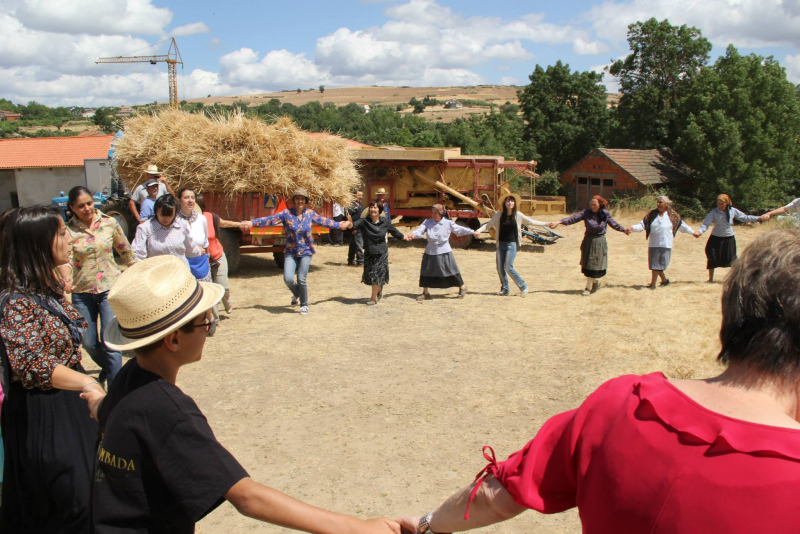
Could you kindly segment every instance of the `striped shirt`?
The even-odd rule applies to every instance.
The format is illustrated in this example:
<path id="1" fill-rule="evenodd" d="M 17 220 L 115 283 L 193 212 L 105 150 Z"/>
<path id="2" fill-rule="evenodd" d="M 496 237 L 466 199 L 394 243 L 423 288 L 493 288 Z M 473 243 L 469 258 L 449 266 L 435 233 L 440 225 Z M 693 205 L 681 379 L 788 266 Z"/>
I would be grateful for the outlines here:
<path id="1" fill-rule="evenodd" d="M 158 217 L 154 217 L 137 227 L 136 235 L 132 245 L 133 250 L 137 258 L 141 260 L 150 257 L 165 255 L 172 255 L 178 257 L 188 266 L 187 257 L 195 257 L 202 254 L 202 249 L 193 243 L 186 221 L 176 216 L 170 226 L 165 227 L 158 221 Z"/>
<path id="2" fill-rule="evenodd" d="M 728 210 L 723 211 L 718 208 L 714 208 L 706 217 L 698 230 L 702 235 L 713 223 L 712 235 L 718 237 L 734 237 L 733 224 L 734 219 L 741 222 L 758 222 L 758 216 L 747 215 L 732 206 Z"/>

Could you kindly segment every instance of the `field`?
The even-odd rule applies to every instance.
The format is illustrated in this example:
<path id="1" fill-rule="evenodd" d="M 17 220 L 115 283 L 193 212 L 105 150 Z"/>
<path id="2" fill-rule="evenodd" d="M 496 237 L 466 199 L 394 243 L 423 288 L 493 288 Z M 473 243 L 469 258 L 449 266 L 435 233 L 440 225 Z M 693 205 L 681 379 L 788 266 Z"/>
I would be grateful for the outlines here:
<path id="1" fill-rule="evenodd" d="M 578 264 L 583 225 L 559 228 L 565 238 L 547 247 L 524 246 L 515 266 L 532 288 L 528 298 L 494 296 L 499 289 L 493 240 L 455 254 L 470 292 L 465 300 L 456 300 L 454 290 L 433 290 L 434 301 L 415 302 L 423 241 L 390 243 L 391 281 L 379 306 L 365 306 L 369 288 L 360 284 L 361 270 L 346 267 L 346 247 L 319 246 L 309 277 L 311 313 L 304 317 L 288 306 L 290 297 L 270 256 L 245 256 L 231 286 L 235 310 L 207 343 L 202 361 L 182 369 L 178 384 L 201 406 L 221 442 L 236 456 L 254 479 L 319 506 L 364 517 L 427 512 L 460 487 L 470 483 L 485 463 L 480 448 L 489 443 L 502 459 L 525 444 L 549 416 L 573 408 L 604 381 L 622 374 L 662 371 L 671 377 L 704 377 L 717 373 L 720 283 L 707 284 L 703 249 L 706 239 L 678 233 L 668 275 L 673 285 L 653 291 L 643 288 L 649 281 L 645 235 L 609 232 L 610 268 L 598 293 L 582 298 L 583 281 Z M 493 533 L 580 533 L 576 511 L 550 516 L 528 512 L 507 523 L 484 530 Z M 197 525 L 202 534 L 240 532 L 275 533 L 285 530 L 243 518 L 227 502 Z M 737 227 L 739 251 L 765 230 L 761 227 Z M 637 221 L 632 217 L 619 218 L 627 226 Z"/>
<path id="2" fill-rule="evenodd" d="M 283 103 L 290 103 L 297 106 L 313 101 L 318 101 L 322 104 L 330 101 L 338 106 L 354 103 L 393 106 L 400 104 L 408 104 L 412 97 L 421 100 L 427 95 L 440 101 L 443 105 L 428 107 L 421 115 L 430 121 L 450 122 L 456 118 L 488 112 L 490 107 L 466 107 L 456 110 L 444 110 L 443 102 L 453 97 L 462 100 L 482 100 L 498 106 L 508 101 L 517 104 L 516 86 L 486 86 L 463 87 L 366 87 L 330 88 L 321 93 L 317 90 L 287 91 L 273 93 L 189 99 L 188 102 L 202 102 L 206 105 L 217 103 L 229 105 L 238 101 L 249 102 L 250 107 L 268 103 L 269 99 L 277 98 Z M 404 111 L 411 112 L 411 107 Z"/>

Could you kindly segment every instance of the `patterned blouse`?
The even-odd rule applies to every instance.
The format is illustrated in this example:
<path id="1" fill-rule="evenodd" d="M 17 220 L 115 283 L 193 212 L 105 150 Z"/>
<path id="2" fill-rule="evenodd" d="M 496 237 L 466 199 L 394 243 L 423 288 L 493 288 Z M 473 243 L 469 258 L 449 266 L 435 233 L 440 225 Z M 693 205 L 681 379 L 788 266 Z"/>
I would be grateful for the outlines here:
<path id="1" fill-rule="evenodd" d="M 165 255 L 173 255 L 179 258 L 188 266 L 187 257 L 196 257 L 202 253 L 202 249 L 193 243 L 186 221 L 176 216 L 169 227 L 164 227 L 156 216 L 137 227 L 136 235 L 132 244 L 132 248 L 137 258 L 141 260 L 150 257 Z"/>
<path id="2" fill-rule="evenodd" d="M 313 244 L 312 223 L 329 228 L 340 228 L 340 223 L 321 216 L 310 209 L 305 209 L 299 217 L 294 208 L 289 208 L 271 216 L 256 219 L 251 221 L 254 227 L 261 227 L 283 225 L 286 239 L 285 253 L 295 257 L 309 256 L 315 253 Z"/>
<path id="3" fill-rule="evenodd" d="M 93 220 L 88 227 L 76 217 L 72 217 L 67 227 L 74 241 L 72 245 L 72 261 L 74 293 L 87 293 L 96 294 L 105 292 L 109 290 L 121 272 L 114 258 L 113 250 L 117 251 L 125 263 L 129 266 L 138 261 L 130 245 L 121 228 L 114 218 L 104 214 L 96 209 Z"/>
<path id="4" fill-rule="evenodd" d="M 5 345 L 10 365 L 12 382 L 21 382 L 26 389 L 35 389 L 48 390 L 53 388 L 51 381 L 53 371 L 58 363 L 74 369 L 81 363 L 81 350 L 79 344 L 74 344 L 69 330 L 60 319 L 35 303 L 32 299 L 24 297 L 13 297 L 8 300 L 0 320 L 0 334 Z M 79 327 L 84 329 L 89 326 L 70 302 L 63 298 L 56 301 L 64 310 L 67 316 L 78 321 Z"/>

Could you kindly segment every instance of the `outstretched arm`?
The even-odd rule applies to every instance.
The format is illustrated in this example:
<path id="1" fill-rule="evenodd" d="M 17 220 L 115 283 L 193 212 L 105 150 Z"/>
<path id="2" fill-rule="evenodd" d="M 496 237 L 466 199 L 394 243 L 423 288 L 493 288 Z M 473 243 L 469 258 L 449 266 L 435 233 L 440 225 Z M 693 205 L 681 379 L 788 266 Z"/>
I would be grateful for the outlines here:
<path id="1" fill-rule="evenodd" d="M 432 513 L 429 525 L 431 532 L 452 532 L 469 530 L 483 527 L 510 519 L 527 510 L 515 502 L 512 496 L 495 478 L 490 476 L 486 479 L 478 490 L 470 506 L 469 513 L 469 519 L 464 519 L 464 513 L 474 484 L 464 488 L 454 494 Z M 416 533 L 421 516 L 403 516 L 397 519 L 403 528 Z"/>
<path id="2" fill-rule="evenodd" d="M 397 523 L 386 518 L 365 520 L 321 509 L 305 503 L 269 487 L 255 482 L 248 478 L 243 478 L 223 495 L 243 515 L 284 527 L 311 533 L 328 534 L 346 533 L 351 534 L 399 534 L 400 530 Z"/>

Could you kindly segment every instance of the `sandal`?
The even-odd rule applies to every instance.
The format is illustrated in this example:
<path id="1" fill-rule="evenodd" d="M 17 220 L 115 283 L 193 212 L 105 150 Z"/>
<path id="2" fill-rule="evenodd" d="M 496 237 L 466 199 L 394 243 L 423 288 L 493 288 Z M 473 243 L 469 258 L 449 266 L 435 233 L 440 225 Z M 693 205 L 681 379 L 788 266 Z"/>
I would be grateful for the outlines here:
<path id="1" fill-rule="evenodd" d="M 581 294 L 582 296 L 587 297 L 585 296 L 590 296 L 591 293 L 590 292 L 588 289 L 584 289 Z"/>
<path id="2" fill-rule="evenodd" d="M 465 285 L 464 288 L 460 290 L 458 294 L 457 293 L 457 298 L 462 299 L 466 296 L 467 292 L 467 289 Z"/>
<path id="3" fill-rule="evenodd" d="M 417 296 L 416 299 L 417 301 L 432 300 L 432 297 L 430 293 L 424 293 L 422 294 Z"/>
<path id="4" fill-rule="evenodd" d="M 366 302 L 367 307 L 368 306 L 372 306 L 377 304 L 377 301 L 370 299 Z"/>
<path id="5" fill-rule="evenodd" d="M 599 282 L 594 282 L 592 287 L 591 289 L 591 293 L 595 293 L 601 286 L 601 283 Z"/>

